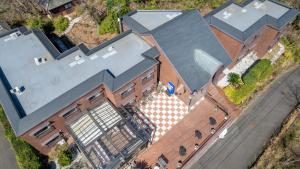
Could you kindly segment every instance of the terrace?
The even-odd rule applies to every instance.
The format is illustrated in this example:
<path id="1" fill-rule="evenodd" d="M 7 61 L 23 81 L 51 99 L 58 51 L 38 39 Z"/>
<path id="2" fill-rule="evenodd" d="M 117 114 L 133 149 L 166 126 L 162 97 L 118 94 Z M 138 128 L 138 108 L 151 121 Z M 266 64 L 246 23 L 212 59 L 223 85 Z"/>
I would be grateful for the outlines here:
<path id="1" fill-rule="evenodd" d="M 143 112 L 150 120 L 152 120 L 154 125 L 158 125 L 155 131 L 159 133 L 154 135 L 154 143 L 145 151 L 138 156 L 137 160 L 144 160 L 153 167 L 158 166 L 162 168 L 176 168 L 184 163 L 198 150 L 215 134 L 217 130 L 221 128 L 229 118 L 223 110 L 205 97 L 194 109 L 188 112 L 186 107 L 180 111 L 174 111 L 170 114 L 168 110 L 164 113 L 161 112 L 174 107 L 171 102 L 173 98 L 165 98 L 165 94 L 155 95 L 155 100 L 150 102 L 146 105 L 142 106 Z M 161 134 L 162 129 L 165 129 L 164 134 Z M 167 104 L 172 105 L 168 108 Z M 167 123 L 172 122 L 170 125 Z M 167 108 L 161 108 L 165 106 Z M 155 138 L 159 138 L 157 141 Z"/>
<path id="2" fill-rule="evenodd" d="M 152 137 L 152 142 L 156 142 L 164 135 L 182 119 L 189 113 L 188 110 L 188 106 L 180 100 L 177 96 L 173 95 L 174 96 L 169 96 L 165 93 L 159 93 L 155 91 L 148 96 L 148 101 L 145 102 L 139 106 L 139 111 L 137 112 L 139 116 L 143 119 L 145 123 L 149 124 L 149 126 L 153 128 Z"/>
<path id="3" fill-rule="evenodd" d="M 91 164 L 94 168 L 103 169 L 107 169 L 116 168 L 120 166 L 125 162 L 130 159 L 130 156 L 140 149 L 142 146 L 146 144 L 149 139 L 150 135 L 138 124 L 135 121 L 132 117 L 125 112 L 125 116 L 122 116 L 108 101 L 104 101 L 102 104 L 94 108 L 88 112 L 79 119 L 74 122 L 68 126 L 70 132 L 77 144 Z"/>

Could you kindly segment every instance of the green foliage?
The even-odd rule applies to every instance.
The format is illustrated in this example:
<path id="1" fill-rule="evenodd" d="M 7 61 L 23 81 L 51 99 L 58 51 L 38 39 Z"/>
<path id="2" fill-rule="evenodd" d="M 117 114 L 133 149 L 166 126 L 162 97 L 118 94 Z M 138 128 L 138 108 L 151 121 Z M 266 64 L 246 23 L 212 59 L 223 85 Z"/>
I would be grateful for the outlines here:
<path id="1" fill-rule="evenodd" d="M 272 66 L 270 61 L 265 59 L 261 60 L 260 60 L 248 70 L 248 72 L 244 74 L 243 79 L 244 84 L 239 87 L 240 88 L 235 88 L 234 85 L 228 86 L 224 88 L 224 92 L 227 97 L 234 103 L 236 104 L 240 104 L 244 101 L 249 98 L 256 89 L 258 83 L 263 81 L 269 77 L 272 74 L 273 70 L 273 66 Z"/>
<path id="2" fill-rule="evenodd" d="M 282 37 L 280 40 L 281 43 L 284 44 L 285 48 L 285 52 L 284 57 L 285 60 L 281 60 L 281 62 L 287 61 L 291 61 L 289 59 L 293 60 L 294 61 L 299 64 L 300 62 L 300 49 L 297 45 L 295 41 L 291 38 L 287 37 Z M 281 64 L 283 64 L 282 62 Z"/>
<path id="3" fill-rule="evenodd" d="M 243 77 L 243 79 L 244 83 L 249 84 L 254 84 L 254 83 L 263 81 L 265 79 L 272 73 L 273 69 L 272 64 L 271 66 L 271 61 L 266 59 L 265 59 L 258 61 Z"/>
<path id="4" fill-rule="evenodd" d="M 107 13 L 106 17 L 102 20 L 98 26 L 97 30 L 100 35 L 102 34 L 109 33 L 114 33 L 118 32 L 118 18 L 124 15 L 130 11 L 129 2 L 128 0 L 107 0 Z"/>
<path id="5" fill-rule="evenodd" d="M 240 104 L 245 100 L 250 97 L 253 92 L 255 91 L 256 87 L 256 85 L 252 85 L 247 84 L 243 85 L 239 88 L 235 88 L 232 86 L 228 86 L 224 88 L 224 92 L 225 94 L 229 99 L 231 101 L 236 104 Z"/>
<path id="6" fill-rule="evenodd" d="M 238 87 L 242 84 L 242 81 L 239 75 L 235 73 L 229 73 L 228 77 L 228 81 L 230 84 L 231 85 L 237 88 Z"/>
<path id="7" fill-rule="evenodd" d="M 284 148 L 285 147 L 286 148 L 292 140 L 294 140 L 296 136 L 295 130 L 290 130 L 292 131 L 287 132 L 285 136 L 283 137 L 281 141 Z"/>
<path id="8" fill-rule="evenodd" d="M 27 26 L 31 29 L 38 29 L 42 30 L 47 34 L 49 34 L 54 31 L 53 22 L 51 20 L 42 18 L 41 16 L 32 16 L 34 17 L 29 17 L 26 21 Z"/>
<path id="9" fill-rule="evenodd" d="M 211 7 L 214 9 L 219 7 L 226 2 L 223 0 L 210 0 L 210 2 L 209 2 Z"/>
<path id="10" fill-rule="evenodd" d="M 144 9 L 149 9 L 147 10 L 155 9 L 159 9 L 159 2 L 156 0 L 151 0 L 145 5 Z"/>
<path id="11" fill-rule="evenodd" d="M 59 17 L 55 18 L 53 23 L 54 25 L 55 30 L 59 32 L 63 32 L 64 31 L 68 28 L 69 24 L 69 20 L 66 18 L 62 16 L 57 16 Z"/>
<path id="12" fill-rule="evenodd" d="M 107 4 L 108 14 L 111 14 L 116 15 L 117 18 L 122 16 L 129 12 L 130 10 L 129 4 L 129 0 L 107 0 Z"/>
<path id="13" fill-rule="evenodd" d="M 33 17 L 29 17 L 26 21 L 27 26 L 31 29 L 43 29 L 43 28 L 46 23 L 45 19 L 44 19 L 40 16 L 31 16 Z"/>
<path id="14" fill-rule="evenodd" d="M 37 169 L 41 167 L 41 165 L 39 157 L 37 154 L 37 153 L 31 146 L 21 139 L 15 136 L 13 131 L 1 107 L 0 109 L 0 120 L 5 130 L 5 135 L 6 137 L 12 145 L 16 153 L 16 159 L 20 168 L 23 169 Z"/>
<path id="15" fill-rule="evenodd" d="M 71 164 L 72 160 L 72 155 L 70 151 L 66 148 L 63 148 L 59 150 L 58 155 L 58 164 L 61 166 L 67 166 Z"/>
<path id="16" fill-rule="evenodd" d="M 109 33 L 113 33 L 118 31 L 118 23 L 116 22 L 116 18 L 111 14 L 109 14 L 100 24 L 97 29 L 97 30 L 100 35 L 102 34 Z"/>
<path id="17" fill-rule="evenodd" d="M 194 0 L 194 2 L 197 6 L 198 5 L 202 7 L 206 5 L 210 0 Z"/>

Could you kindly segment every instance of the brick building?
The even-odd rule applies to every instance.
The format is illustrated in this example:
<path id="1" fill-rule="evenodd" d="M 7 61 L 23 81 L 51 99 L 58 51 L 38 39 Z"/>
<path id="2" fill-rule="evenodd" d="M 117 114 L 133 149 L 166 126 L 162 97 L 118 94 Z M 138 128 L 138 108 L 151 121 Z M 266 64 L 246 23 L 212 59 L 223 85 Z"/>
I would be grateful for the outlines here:
<path id="1" fill-rule="evenodd" d="M 161 154 L 171 162 L 167 167 L 176 169 L 177 161 L 186 160 L 188 156 L 180 156 L 168 149 L 164 149 L 162 144 L 169 144 L 172 148 L 172 142 L 169 137 L 175 138 L 176 128 L 186 137 L 176 138 L 178 142 L 173 146 L 185 145 L 189 154 L 194 151 L 190 138 L 197 129 L 208 126 L 200 118 L 210 116 L 217 106 L 216 123 L 220 126 L 231 114 L 231 105 L 216 85 L 219 79 L 224 76 L 224 71 L 233 67 L 248 53 L 252 51 L 261 57 L 277 42 L 286 25 L 294 20 L 299 11 L 269 0 L 263 1 L 252 0 L 245 2 L 240 6 L 230 2 L 202 17 L 198 10 L 141 10 L 133 11 L 120 18 L 120 29 L 122 34 L 90 50 L 82 44 L 60 53 L 42 32 L 38 30 L 28 30 L 23 27 L 10 30 L 0 34 L 0 100 L 10 123 L 16 135 L 21 137 L 42 153 L 47 154 L 56 144 L 76 142 L 79 147 L 90 161 L 93 167 L 110 168 L 116 168 L 151 141 L 151 128 L 144 124 L 134 112 L 129 113 L 124 107 L 128 105 L 133 105 L 139 102 L 150 93 L 155 90 L 159 82 L 165 86 L 172 84 L 175 90 L 173 95 L 179 98 L 188 108 L 189 114 L 173 128 L 159 141 L 152 145 L 142 157 L 154 164 Z M 203 132 L 203 136 L 209 136 L 210 130 Z M 247 18 L 249 22 L 243 23 Z M 156 151 L 151 153 L 151 148 Z"/>

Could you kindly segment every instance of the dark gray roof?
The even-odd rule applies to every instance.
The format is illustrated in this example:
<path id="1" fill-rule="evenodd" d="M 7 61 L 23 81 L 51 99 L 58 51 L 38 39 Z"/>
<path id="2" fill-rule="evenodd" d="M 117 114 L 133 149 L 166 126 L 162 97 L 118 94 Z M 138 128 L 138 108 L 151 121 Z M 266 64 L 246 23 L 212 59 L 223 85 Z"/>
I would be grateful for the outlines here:
<path id="1" fill-rule="evenodd" d="M 10 26 L 5 22 L 4 21 L 0 21 L 0 34 L 2 34 L 10 30 Z"/>
<path id="2" fill-rule="evenodd" d="M 255 35 L 262 28 L 267 25 L 272 27 L 280 31 L 286 25 L 294 20 L 299 13 L 297 9 L 291 8 L 276 1 L 272 0 L 247 0 L 240 4 L 236 4 L 231 0 L 226 3 L 222 6 L 214 10 L 209 13 L 204 17 L 209 24 L 219 29 L 225 33 L 242 42 L 247 41 L 250 37 Z M 256 3 L 262 3 L 262 8 L 255 8 L 254 5 Z M 226 10 L 228 18 L 220 18 Z"/>
<path id="3" fill-rule="evenodd" d="M 51 10 L 66 4 L 70 2 L 72 2 L 72 0 L 39 0 L 39 4 L 45 9 L 47 10 Z"/>
<path id="4" fill-rule="evenodd" d="M 17 96 L 10 93 L 9 91 L 12 87 L 11 80 L 11 76 L 7 77 L 7 68 L 0 67 L 0 100 L 13 129 L 16 135 L 21 135 L 36 125 L 45 120 L 55 113 L 101 84 L 105 84 L 111 91 L 116 91 L 143 72 L 149 69 L 158 63 L 155 58 L 159 55 L 158 49 L 150 48 L 143 53 L 144 59 L 129 67 L 123 72 L 116 76 L 113 75 L 110 70 L 106 69 L 101 70 L 96 74 L 76 85 L 75 86 L 36 110 L 28 114 L 24 110 L 19 100 L 21 96 Z M 69 59 L 69 57 L 78 52 L 82 53 L 87 57 L 91 57 L 99 53 L 98 52 L 107 48 L 112 44 L 120 45 L 126 43 L 125 45 L 129 45 L 126 42 L 121 40 L 125 38 L 133 38 L 130 31 L 122 34 L 113 39 L 90 50 L 83 45 L 77 46 L 63 53 L 57 53 L 50 41 L 41 32 L 36 30 L 32 31 L 28 31 L 23 28 L 12 30 L 4 34 L 0 35 L 0 39 L 8 37 L 11 33 L 20 32 L 25 35 L 35 35 L 28 38 L 33 39 L 37 37 L 48 52 L 57 60 L 56 64 L 63 62 Z M 115 45 L 115 50 L 122 53 L 119 48 Z M 23 95 L 29 90 L 31 91 L 30 86 L 28 86 Z M 49 62 L 49 66 L 56 63 Z M 142 47 L 139 40 L 139 47 Z M 36 78 L 31 76 L 31 79 Z M 61 64 L 60 69 L 63 68 Z M 64 65 L 68 67 L 68 64 Z"/>
<path id="5" fill-rule="evenodd" d="M 150 32 L 179 74 L 192 92 L 197 91 L 207 84 L 220 66 L 224 65 L 226 66 L 232 62 L 229 56 L 210 29 L 207 23 L 197 10 L 184 11 L 185 12 L 172 20 L 164 24 Z"/>

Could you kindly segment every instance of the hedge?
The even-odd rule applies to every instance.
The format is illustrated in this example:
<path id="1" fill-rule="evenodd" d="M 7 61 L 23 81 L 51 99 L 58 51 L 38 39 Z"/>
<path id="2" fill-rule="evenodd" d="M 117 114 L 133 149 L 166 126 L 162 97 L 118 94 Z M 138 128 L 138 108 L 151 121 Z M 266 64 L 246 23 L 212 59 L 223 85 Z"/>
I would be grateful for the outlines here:
<path id="1" fill-rule="evenodd" d="M 2 108 L 0 106 L 0 120 L 5 130 L 5 135 L 8 140 L 11 144 L 15 151 L 16 155 L 16 159 L 20 169 L 38 169 L 43 166 L 42 165 L 40 162 L 40 159 L 36 152 L 31 146 L 21 139 L 15 136 L 15 135 L 8 121 Z"/>
<path id="2" fill-rule="evenodd" d="M 273 71 L 273 67 L 270 60 L 262 59 L 264 60 L 260 60 L 247 71 L 242 78 L 244 84 L 237 88 L 231 85 L 228 86 L 224 88 L 224 92 L 227 97 L 234 103 L 236 104 L 240 104 L 250 97 L 252 94 L 256 89 L 258 82 L 262 82 L 266 79 L 271 75 Z"/>
<path id="3" fill-rule="evenodd" d="M 244 83 L 249 84 L 255 84 L 256 82 L 260 82 L 267 78 L 272 72 L 273 70 L 271 63 L 271 61 L 266 59 L 265 59 L 258 61 L 253 67 L 249 69 L 249 70 L 242 78 L 244 82 Z"/>

